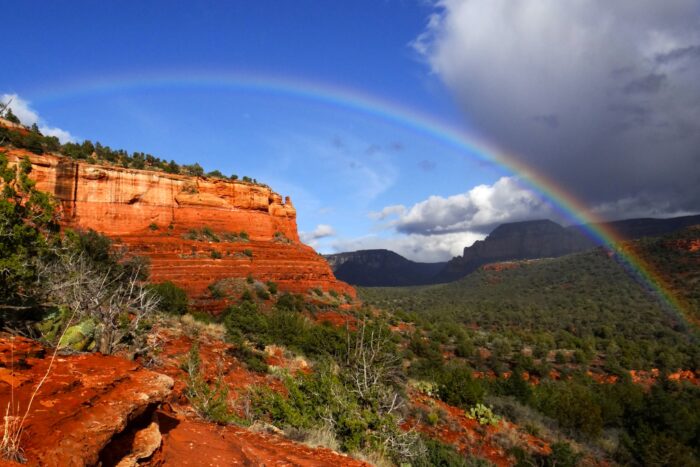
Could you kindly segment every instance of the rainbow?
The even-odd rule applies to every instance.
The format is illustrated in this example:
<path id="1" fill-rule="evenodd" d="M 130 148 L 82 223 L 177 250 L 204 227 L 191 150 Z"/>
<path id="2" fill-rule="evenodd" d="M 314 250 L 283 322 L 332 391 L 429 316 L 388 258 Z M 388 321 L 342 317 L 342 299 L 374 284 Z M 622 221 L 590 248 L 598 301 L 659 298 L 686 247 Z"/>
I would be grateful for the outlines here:
<path id="1" fill-rule="evenodd" d="M 34 103 L 46 103 L 84 96 L 95 96 L 149 89 L 182 89 L 203 88 L 275 94 L 324 104 L 370 115 L 427 136 L 457 149 L 470 157 L 497 165 L 519 177 L 520 182 L 550 202 L 557 210 L 574 223 L 581 224 L 589 236 L 612 251 L 626 270 L 641 282 L 684 322 L 687 311 L 685 304 L 677 297 L 661 275 L 645 260 L 624 246 L 622 240 L 614 230 L 604 224 L 605 220 L 589 210 L 587 206 L 554 181 L 544 176 L 525 164 L 516 156 L 497 146 L 435 117 L 405 106 L 354 89 L 302 79 L 283 78 L 261 74 L 236 72 L 189 72 L 172 71 L 166 72 L 129 74 L 99 78 L 94 78 L 46 88 L 29 94 Z"/>

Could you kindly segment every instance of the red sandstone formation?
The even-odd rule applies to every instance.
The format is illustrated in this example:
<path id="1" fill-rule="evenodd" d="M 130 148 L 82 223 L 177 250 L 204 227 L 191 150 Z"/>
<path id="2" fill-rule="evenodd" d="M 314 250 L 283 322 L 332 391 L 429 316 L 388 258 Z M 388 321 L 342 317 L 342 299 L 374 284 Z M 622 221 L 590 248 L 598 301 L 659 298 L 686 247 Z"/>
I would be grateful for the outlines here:
<path id="1" fill-rule="evenodd" d="M 359 467 L 370 465 L 323 448 L 312 448 L 295 443 L 277 435 L 257 433 L 233 426 L 219 426 L 191 420 L 178 420 L 175 427 L 164 435 L 163 449 L 160 460 L 164 465 L 191 466 L 211 465 L 215 466 L 266 465 L 277 465 L 309 467 L 336 467 L 340 466 Z"/>
<path id="2" fill-rule="evenodd" d="M 138 365 L 123 359 L 95 354 L 57 356 L 45 382 L 38 391 L 25 421 L 21 438 L 21 446 L 30 465 L 61 466 L 96 465 L 104 447 L 131 422 L 170 394 L 173 381 L 170 377 L 143 369 Z M 23 417 L 35 388 L 45 374 L 50 363 L 50 357 L 37 342 L 18 337 L 0 339 L 1 368 L 3 376 L 0 386 L 0 406 L 5 410 L 12 401 L 10 416 Z"/>
<path id="3" fill-rule="evenodd" d="M 184 336 L 171 335 L 165 345 L 160 369 L 170 372 L 178 380 L 173 389 L 173 378 L 142 368 L 139 364 L 116 357 L 93 354 L 57 356 L 27 415 L 21 440 L 21 447 L 29 465 L 53 467 L 97 465 L 133 466 L 138 465 L 210 465 L 225 466 L 234 465 L 365 466 L 369 465 L 323 448 L 312 448 L 293 442 L 278 435 L 257 433 L 233 426 L 222 426 L 194 419 L 182 394 L 184 373 L 179 368 L 192 342 Z M 12 401 L 10 416 L 22 417 L 37 384 L 47 372 L 52 354 L 35 341 L 19 337 L 3 336 L 0 340 L 0 405 L 4 411 Z M 234 398 L 252 384 L 271 384 L 266 376 L 250 373 L 225 351 L 231 346 L 217 340 L 202 343 L 201 350 L 205 373 L 211 377 L 224 370 Z M 12 462 L 0 460 L 0 465 L 21 465 Z M 174 412 L 168 401 L 178 408 Z M 178 406 L 178 398 L 186 403 Z"/>
<path id="4" fill-rule="evenodd" d="M 148 256 L 151 261 L 152 280 L 157 281 L 171 280 L 186 290 L 195 303 L 203 308 L 221 308 L 222 304 L 212 304 L 208 286 L 221 279 L 253 275 L 257 280 L 277 282 L 281 290 L 303 293 L 314 287 L 356 295 L 353 288 L 335 278 L 327 262 L 311 248 L 300 243 L 296 223 L 296 211 L 288 197 L 283 203 L 282 197 L 267 187 L 242 182 L 177 175 L 160 172 L 91 164 L 53 155 L 37 155 L 21 150 L 1 148 L 13 163 L 23 156 L 30 157 L 33 167 L 32 176 L 37 182 L 38 189 L 53 194 L 60 203 L 63 226 L 73 228 L 92 229 L 118 239 L 135 254 Z M 200 231 L 207 226 L 220 241 L 202 236 L 196 239 L 185 239 L 192 230 Z M 244 231 L 248 238 L 235 237 Z"/>

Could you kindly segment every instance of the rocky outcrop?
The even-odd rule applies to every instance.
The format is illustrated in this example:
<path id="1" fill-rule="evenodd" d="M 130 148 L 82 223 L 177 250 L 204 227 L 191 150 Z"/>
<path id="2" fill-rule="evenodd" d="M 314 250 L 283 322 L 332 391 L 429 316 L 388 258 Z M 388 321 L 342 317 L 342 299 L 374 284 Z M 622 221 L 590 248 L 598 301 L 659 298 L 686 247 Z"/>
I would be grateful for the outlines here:
<path id="1" fill-rule="evenodd" d="M 376 249 L 325 255 L 326 259 L 331 266 L 336 277 L 351 284 L 361 286 L 404 286 L 431 284 L 435 276 L 445 267 L 446 263 L 422 263 L 411 261 L 392 251 L 383 249 Z"/>
<path id="2" fill-rule="evenodd" d="M 465 248 L 462 256 L 454 257 L 447 265 L 438 277 L 438 282 L 449 282 L 465 276 L 487 263 L 516 260 L 557 257 L 595 247 L 595 242 L 582 234 L 577 230 L 567 229 L 550 220 L 536 220 L 504 224 L 498 226 L 484 241 L 477 241 L 471 246 Z"/>
<path id="3" fill-rule="evenodd" d="M 218 426 L 197 421 L 184 419 L 178 422 L 175 428 L 168 432 L 164 439 L 162 458 L 162 465 L 185 466 L 194 466 L 211 465 L 215 466 L 266 465 L 279 465 L 307 467 L 333 467 L 337 466 L 360 467 L 368 467 L 370 465 L 324 448 L 314 448 L 296 443 L 275 434 L 257 433 L 234 426 Z"/>
<path id="4" fill-rule="evenodd" d="M 4 336 L 0 340 L 0 372 L 3 376 L 0 386 L 0 406 L 8 408 L 10 417 L 25 417 L 20 445 L 29 465 L 58 466 L 80 466 L 97 464 L 103 451 L 110 441 L 136 419 L 151 410 L 168 396 L 173 386 L 171 377 L 143 369 L 138 364 L 116 357 L 90 354 L 59 356 L 51 363 L 51 356 L 36 342 L 24 338 Z M 46 373 L 48 375 L 33 399 L 31 408 L 27 411 L 35 389 Z"/>
<path id="5" fill-rule="evenodd" d="M 288 197 L 286 202 L 268 187 L 239 182 L 183 176 L 159 172 L 90 164 L 52 155 L 36 155 L 20 150 L 11 150 L 7 153 L 11 161 L 26 155 L 30 157 L 33 165 L 32 176 L 37 182 L 38 189 L 53 194 L 61 204 L 64 225 L 92 229 L 112 236 L 127 235 L 147 230 L 152 225 L 167 228 L 171 226 L 179 230 L 208 226 L 216 230 L 236 231 L 245 230 L 253 240 L 271 240 L 277 232 L 294 241 L 298 241 L 296 222 L 296 211 Z"/>
<path id="6" fill-rule="evenodd" d="M 327 263 L 311 248 L 301 243 L 297 232 L 296 211 L 290 199 L 284 199 L 268 187 L 242 182 L 177 175 L 167 173 L 84 163 L 54 155 L 35 155 L 25 151 L 4 149 L 12 163 L 25 155 L 31 158 L 33 169 L 31 175 L 40 190 L 53 194 L 60 204 L 62 225 L 69 228 L 92 229 L 116 239 L 134 254 L 149 256 L 151 262 L 152 280 L 157 281 L 171 280 L 186 290 L 195 303 L 214 308 L 220 307 L 208 291 L 208 286 L 222 279 L 252 276 L 261 281 L 275 281 L 282 291 L 304 292 L 316 287 L 355 295 L 353 288 L 336 279 Z"/>
<path id="7" fill-rule="evenodd" d="M 441 274 L 437 276 L 439 282 L 448 282 L 467 275 L 484 264 L 503 261 L 557 257 L 586 250 L 598 246 L 598 242 L 582 233 L 586 229 L 603 227 L 615 232 L 618 238 L 628 240 L 638 239 L 644 237 L 665 235 L 693 225 L 700 224 L 700 215 L 662 219 L 644 218 L 615 221 L 589 226 L 578 226 L 563 227 L 549 220 L 527 221 L 500 225 L 483 241 L 477 241 L 471 246 L 464 249 L 463 255 L 452 259 Z"/>

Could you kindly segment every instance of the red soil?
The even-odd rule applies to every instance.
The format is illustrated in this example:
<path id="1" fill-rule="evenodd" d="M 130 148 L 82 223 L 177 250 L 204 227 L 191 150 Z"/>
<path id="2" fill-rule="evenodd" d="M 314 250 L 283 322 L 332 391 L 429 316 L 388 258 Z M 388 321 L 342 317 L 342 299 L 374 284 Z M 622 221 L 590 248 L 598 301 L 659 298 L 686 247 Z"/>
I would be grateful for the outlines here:
<path id="1" fill-rule="evenodd" d="M 311 466 L 327 467 L 348 466 L 355 467 L 370 465 L 322 448 L 311 448 L 288 440 L 278 435 L 257 433 L 233 426 L 219 426 L 194 420 L 182 419 L 175 422 L 176 426 L 164 435 L 163 448 L 160 461 L 165 465 L 192 466 L 231 466 L 250 465 Z"/>
<path id="2" fill-rule="evenodd" d="M 505 448 L 497 441 L 502 437 L 516 443 L 529 451 L 547 455 L 552 452 L 549 445 L 543 440 L 518 430 L 513 424 L 502 420 L 495 426 L 482 426 L 475 420 L 469 419 L 463 410 L 449 405 L 443 402 L 420 393 L 412 392 L 411 397 L 413 405 L 429 412 L 435 410 L 442 414 L 439 422 L 432 426 L 415 419 L 408 419 L 403 426 L 404 430 L 414 429 L 444 443 L 451 444 L 464 454 L 485 459 L 499 466 L 508 466 L 513 465 L 514 461 L 507 453 Z"/>
<path id="3" fill-rule="evenodd" d="M 120 358 L 93 354 L 57 356 L 45 381 L 37 393 L 30 410 L 26 412 L 30 399 L 39 382 L 47 372 L 51 359 L 36 343 L 23 338 L 5 336 L 0 341 L 0 351 L 5 378 L 0 383 L 0 406 L 4 410 L 12 402 L 9 414 L 22 417 L 27 413 L 21 440 L 21 446 L 30 465 L 58 466 L 96 464 L 101 451 L 115 435 L 124 429 L 129 422 L 141 414 L 151 405 L 161 402 L 170 391 L 173 383 L 170 378 L 141 368 L 138 364 Z M 13 363 L 11 356 L 13 344 L 16 356 Z"/>
<path id="4" fill-rule="evenodd" d="M 336 311 L 322 311 L 316 313 L 314 317 L 315 321 L 322 323 L 328 323 L 335 327 L 341 328 L 347 326 L 352 330 L 356 329 L 357 319 L 355 316 L 347 314 L 335 312 Z"/>

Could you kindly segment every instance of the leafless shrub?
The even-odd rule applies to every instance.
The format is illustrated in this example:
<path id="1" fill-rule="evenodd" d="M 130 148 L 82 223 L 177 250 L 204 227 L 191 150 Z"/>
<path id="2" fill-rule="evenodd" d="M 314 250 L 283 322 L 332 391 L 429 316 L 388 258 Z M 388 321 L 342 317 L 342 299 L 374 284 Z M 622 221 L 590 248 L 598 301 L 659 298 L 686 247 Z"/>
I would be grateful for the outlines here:
<path id="1" fill-rule="evenodd" d="M 412 429 L 405 431 L 396 428 L 404 421 L 403 410 L 406 405 L 400 390 L 406 383 L 406 377 L 401 366 L 401 358 L 391 341 L 391 334 L 385 327 L 368 325 L 366 321 L 362 321 L 354 337 L 349 337 L 347 342 L 346 379 L 350 384 L 348 389 L 356 394 L 358 398 L 374 408 L 380 418 L 388 416 L 394 419 L 394 424 L 383 426 L 377 434 L 382 444 L 382 452 L 389 453 L 400 459 L 413 459 L 423 456 L 425 449 L 417 433 Z"/>
<path id="2" fill-rule="evenodd" d="M 44 286 L 45 295 L 50 302 L 66 306 L 75 312 L 77 320 L 91 319 L 96 323 L 95 338 L 98 350 L 104 354 L 112 354 L 118 350 L 124 349 L 135 355 L 148 350 L 149 346 L 143 331 L 146 318 L 156 311 L 159 299 L 156 295 L 142 285 L 142 265 L 115 270 L 111 267 L 101 268 L 81 252 L 61 255 L 55 260 L 40 265 L 39 280 Z"/>
<path id="3" fill-rule="evenodd" d="M 405 376 L 401 368 L 401 359 L 397 352 L 393 352 L 389 332 L 384 328 L 373 326 L 368 326 L 364 320 L 360 324 L 356 335 L 352 339 L 349 334 L 347 344 L 348 348 L 346 364 L 348 378 L 351 383 L 350 390 L 356 394 L 360 399 L 366 401 L 375 400 L 379 402 L 379 414 L 394 414 L 405 404 L 397 388 L 405 383 Z"/>

